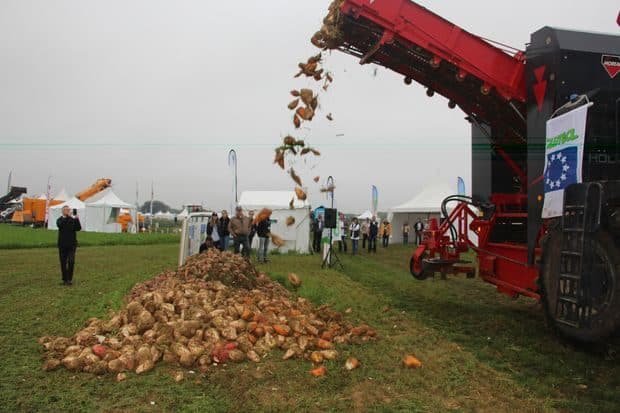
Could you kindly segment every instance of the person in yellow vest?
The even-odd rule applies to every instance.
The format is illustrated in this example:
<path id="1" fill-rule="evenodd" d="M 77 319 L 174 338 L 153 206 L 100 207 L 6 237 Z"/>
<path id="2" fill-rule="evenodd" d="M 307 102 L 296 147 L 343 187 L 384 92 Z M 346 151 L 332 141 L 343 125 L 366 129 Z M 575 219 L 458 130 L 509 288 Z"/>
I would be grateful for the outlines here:
<path id="1" fill-rule="evenodd" d="M 384 248 L 387 248 L 389 244 L 389 240 L 392 234 L 392 225 L 386 219 L 381 225 L 379 229 L 379 235 L 382 239 L 382 244 Z"/>
<path id="2" fill-rule="evenodd" d="M 409 233 L 411 232 L 411 228 L 408 222 L 405 222 L 402 228 L 403 241 L 403 245 L 408 245 L 409 241 Z"/>

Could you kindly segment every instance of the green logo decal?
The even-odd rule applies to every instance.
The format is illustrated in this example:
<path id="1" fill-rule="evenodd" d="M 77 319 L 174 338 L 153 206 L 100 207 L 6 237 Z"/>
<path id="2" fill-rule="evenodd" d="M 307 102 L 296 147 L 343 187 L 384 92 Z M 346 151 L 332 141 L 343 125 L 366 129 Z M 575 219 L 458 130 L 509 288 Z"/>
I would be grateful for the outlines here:
<path id="1" fill-rule="evenodd" d="M 546 144 L 546 148 L 549 149 L 556 147 L 575 140 L 579 139 L 579 137 L 576 133 L 575 129 L 573 128 L 554 137 L 547 139 Z"/>

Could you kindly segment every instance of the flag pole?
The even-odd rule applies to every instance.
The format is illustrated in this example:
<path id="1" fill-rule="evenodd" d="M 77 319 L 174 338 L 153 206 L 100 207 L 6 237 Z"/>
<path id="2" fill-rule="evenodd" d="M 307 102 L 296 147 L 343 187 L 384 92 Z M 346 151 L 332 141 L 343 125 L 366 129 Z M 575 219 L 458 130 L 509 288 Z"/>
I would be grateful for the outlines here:
<path id="1" fill-rule="evenodd" d="M 150 220 L 149 218 L 150 223 L 149 228 L 149 232 L 152 232 L 153 218 L 153 208 L 154 188 L 154 184 L 152 180 L 151 190 L 150 209 Z"/>
<path id="2" fill-rule="evenodd" d="M 46 201 L 45 213 L 44 222 L 44 228 L 47 228 L 48 224 L 49 210 L 50 205 L 51 187 L 51 181 L 52 177 L 51 174 L 48 178 L 47 186 Z"/>
<path id="3" fill-rule="evenodd" d="M 228 155 L 228 159 L 229 167 L 233 167 L 233 190 L 234 204 L 231 209 L 231 213 L 237 207 L 238 203 L 238 186 L 237 163 L 237 155 L 235 150 L 231 149 Z"/>
<path id="4" fill-rule="evenodd" d="M 136 234 L 139 233 L 140 228 L 139 227 L 138 213 L 139 205 L 139 196 L 138 198 L 139 192 L 139 186 L 138 182 L 136 182 L 136 186 L 135 211 L 135 217 L 134 223 Z"/>

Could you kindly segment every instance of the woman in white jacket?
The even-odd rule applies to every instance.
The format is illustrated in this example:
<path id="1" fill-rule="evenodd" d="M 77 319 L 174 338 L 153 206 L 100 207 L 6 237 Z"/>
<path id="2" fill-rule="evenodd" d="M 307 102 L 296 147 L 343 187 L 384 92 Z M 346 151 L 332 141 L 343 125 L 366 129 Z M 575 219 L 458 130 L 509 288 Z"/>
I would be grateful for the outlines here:
<path id="1" fill-rule="evenodd" d="M 360 225 L 357 218 L 353 218 L 352 222 L 349 227 L 352 244 L 352 255 L 355 255 L 358 249 L 359 242 L 360 236 Z"/>

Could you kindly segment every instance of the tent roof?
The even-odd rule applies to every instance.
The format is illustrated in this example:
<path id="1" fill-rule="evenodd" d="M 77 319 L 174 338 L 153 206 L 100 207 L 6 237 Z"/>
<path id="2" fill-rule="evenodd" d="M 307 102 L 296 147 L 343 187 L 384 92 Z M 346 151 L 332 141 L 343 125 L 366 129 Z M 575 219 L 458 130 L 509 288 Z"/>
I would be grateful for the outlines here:
<path id="1" fill-rule="evenodd" d="M 64 187 L 57 195 L 53 197 L 54 200 L 65 201 L 67 201 L 71 199 L 72 197 L 68 195 L 68 194 Z"/>
<path id="2" fill-rule="evenodd" d="M 360 219 L 371 219 L 373 215 L 371 211 L 365 211 L 365 212 L 358 216 L 357 218 Z"/>
<path id="3" fill-rule="evenodd" d="M 85 208 L 85 204 L 80 200 L 74 197 L 73 197 L 67 201 L 57 205 L 50 207 L 50 209 L 61 209 L 65 206 L 69 206 L 72 209 L 83 209 Z"/>
<path id="4" fill-rule="evenodd" d="M 449 185 L 436 183 L 427 186 L 416 196 L 404 204 L 392 208 L 388 211 L 395 213 L 399 212 L 412 213 L 439 213 L 441 208 L 442 201 L 447 197 L 456 193 Z"/>
<path id="5" fill-rule="evenodd" d="M 110 192 L 113 190 L 109 187 L 105 189 L 92 195 L 84 200 L 85 203 L 90 204 L 95 202 L 98 201 L 104 197 Z"/>
<path id="6" fill-rule="evenodd" d="M 241 195 L 239 203 L 240 206 L 245 209 L 258 209 L 262 208 L 281 209 L 288 209 L 291 199 L 295 199 L 294 206 L 296 208 L 304 208 L 309 206 L 307 202 L 298 200 L 294 191 L 244 191 Z"/>
<path id="7" fill-rule="evenodd" d="M 127 203 L 123 201 L 110 189 L 105 193 L 105 195 L 96 201 L 87 203 L 86 206 L 97 207 L 105 207 L 120 208 L 135 209 L 135 206 Z"/>
<path id="8" fill-rule="evenodd" d="M 47 197 L 45 193 L 43 193 L 41 194 L 34 199 L 44 200 L 47 200 Z"/>

